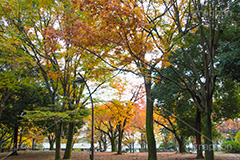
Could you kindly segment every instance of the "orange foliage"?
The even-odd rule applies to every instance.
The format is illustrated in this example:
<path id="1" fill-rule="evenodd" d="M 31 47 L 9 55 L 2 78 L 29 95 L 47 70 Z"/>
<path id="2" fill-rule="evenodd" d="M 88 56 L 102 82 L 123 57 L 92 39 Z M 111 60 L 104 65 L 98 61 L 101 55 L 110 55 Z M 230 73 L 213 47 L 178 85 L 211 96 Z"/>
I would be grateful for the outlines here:
<path id="1" fill-rule="evenodd" d="M 161 61 L 162 61 L 161 54 L 159 50 L 153 49 L 156 47 L 153 41 L 147 32 L 146 33 L 144 29 L 152 27 L 148 23 L 146 14 L 144 13 L 144 9 L 140 6 L 137 1 L 105 0 L 89 1 L 91 0 L 85 0 L 81 1 L 71 1 L 72 12 L 79 14 L 70 15 L 72 16 L 68 18 L 71 23 L 71 27 L 73 31 L 71 34 L 74 45 L 82 48 L 106 60 L 113 65 L 119 67 L 119 65 L 124 65 L 129 64 L 133 61 L 141 61 L 141 63 L 148 63 L 151 65 L 155 65 Z M 147 56 L 151 56 L 152 58 L 148 58 Z"/>
<path id="2" fill-rule="evenodd" d="M 238 118 L 234 119 L 230 119 L 225 121 L 223 121 L 221 125 L 217 126 L 217 130 L 222 133 L 224 134 L 228 134 L 233 137 L 235 137 L 238 132 L 239 130 L 240 132 L 240 119 Z"/>

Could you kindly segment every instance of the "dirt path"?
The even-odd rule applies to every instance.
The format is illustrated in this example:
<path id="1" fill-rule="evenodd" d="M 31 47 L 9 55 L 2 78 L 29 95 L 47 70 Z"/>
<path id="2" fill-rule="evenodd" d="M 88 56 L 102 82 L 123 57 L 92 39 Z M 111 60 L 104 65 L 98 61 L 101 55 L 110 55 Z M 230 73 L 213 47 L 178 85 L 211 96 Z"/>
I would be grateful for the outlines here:
<path id="1" fill-rule="evenodd" d="M 54 151 L 19 151 L 17 156 L 13 156 L 5 158 L 5 156 L 9 153 L 0 153 L 0 160 L 50 160 L 54 160 Z M 147 160 L 147 153 L 125 153 L 122 155 L 116 155 L 116 153 L 102 153 L 99 152 L 95 153 L 95 160 Z M 171 152 L 161 152 L 159 153 L 158 154 L 158 160 L 190 160 L 195 159 L 196 155 L 197 154 L 178 154 Z M 240 154 L 232 154 L 219 152 L 215 152 L 215 160 L 240 160 Z M 73 152 L 72 156 L 72 160 L 89 160 L 89 152 Z M 62 154 L 63 156 L 63 151 Z"/>

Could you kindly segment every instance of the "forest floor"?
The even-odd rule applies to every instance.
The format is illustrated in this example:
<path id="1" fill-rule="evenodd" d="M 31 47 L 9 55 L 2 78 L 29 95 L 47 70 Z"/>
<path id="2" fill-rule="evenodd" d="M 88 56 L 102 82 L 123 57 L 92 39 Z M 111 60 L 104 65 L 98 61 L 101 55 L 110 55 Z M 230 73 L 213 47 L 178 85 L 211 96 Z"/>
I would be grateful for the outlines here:
<path id="1" fill-rule="evenodd" d="M 50 160 L 54 160 L 54 151 L 19 151 L 17 156 L 12 156 L 8 157 L 6 156 L 10 153 L 0 153 L 0 160 Z M 94 155 L 94 159 L 97 160 L 147 160 L 147 153 L 124 153 L 121 155 L 117 155 L 116 153 L 104 152 L 96 152 Z M 158 160 L 190 160 L 195 159 L 196 155 L 197 154 L 177 154 L 174 152 L 158 152 L 157 154 Z M 240 154 L 234 154 L 219 152 L 215 152 L 215 160 L 240 160 Z M 72 155 L 72 160 L 89 160 L 89 152 L 73 152 Z M 62 151 L 62 157 L 63 155 L 64 151 L 63 153 Z"/>

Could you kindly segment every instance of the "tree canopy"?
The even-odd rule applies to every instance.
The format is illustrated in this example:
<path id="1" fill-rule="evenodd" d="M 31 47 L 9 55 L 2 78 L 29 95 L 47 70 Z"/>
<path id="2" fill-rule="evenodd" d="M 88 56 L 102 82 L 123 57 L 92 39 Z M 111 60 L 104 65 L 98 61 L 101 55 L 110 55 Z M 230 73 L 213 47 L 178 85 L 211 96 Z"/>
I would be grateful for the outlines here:
<path id="1" fill-rule="evenodd" d="M 154 123 L 158 123 L 161 131 L 170 130 L 181 145 L 180 150 L 184 150 L 183 141 L 193 134 L 183 121 L 197 130 L 199 134 L 197 142 L 201 146 L 201 127 L 204 128 L 205 136 L 205 160 L 214 160 L 213 143 L 213 129 L 214 123 L 220 123 L 224 120 L 239 117 L 239 39 L 239 1 L 211 0 L 199 1 L 179 1 L 171 0 L 147 1 L 98 0 L 94 1 L 84 0 L 77 1 L 71 0 L 36 0 L 32 1 L 24 0 L 1 0 L 0 6 L 0 106 L 1 131 L 2 135 L 0 142 L 7 142 L 13 133 L 14 148 L 16 152 L 18 140 L 18 134 L 21 135 L 23 123 L 37 126 L 34 130 L 38 130 L 47 136 L 52 145 L 55 140 L 56 145 L 55 160 L 60 160 L 61 142 L 62 137 L 67 137 L 67 146 L 63 159 L 70 159 L 71 155 L 74 135 L 86 122 L 87 126 L 93 126 L 92 131 L 98 135 L 98 141 L 107 145 L 106 134 L 111 142 L 113 152 L 118 136 L 118 153 L 121 154 L 122 139 L 130 143 L 130 135 L 137 132 L 141 133 L 141 141 L 148 145 L 148 160 L 157 160 L 157 130 Z M 143 84 L 138 85 L 138 80 L 134 81 L 134 89 L 125 95 L 129 83 L 115 76 L 129 72 L 142 79 Z M 96 91 L 101 89 L 110 93 L 107 101 L 103 94 Z M 92 115 L 97 114 L 90 125 L 89 107 L 92 107 Z M 10 119 L 14 119 L 16 123 L 11 123 Z M 47 127 L 48 132 L 42 131 Z M 202 127 L 201 121 L 205 122 Z M 36 132 L 32 131 L 29 135 Z"/>

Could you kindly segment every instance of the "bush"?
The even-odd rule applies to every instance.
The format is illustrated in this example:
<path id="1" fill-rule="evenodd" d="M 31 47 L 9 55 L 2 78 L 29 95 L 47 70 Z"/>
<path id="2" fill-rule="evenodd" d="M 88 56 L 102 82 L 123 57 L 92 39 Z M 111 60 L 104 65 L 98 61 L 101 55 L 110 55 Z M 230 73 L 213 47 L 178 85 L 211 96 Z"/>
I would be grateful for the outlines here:
<path id="1" fill-rule="evenodd" d="M 81 152 L 83 150 L 81 149 L 73 149 L 73 151 L 76 151 Z"/>
<path id="2" fill-rule="evenodd" d="M 226 141 L 221 144 L 222 150 L 230 153 L 240 153 L 240 143 L 233 141 Z"/>
<path id="3" fill-rule="evenodd" d="M 168 144 L 167 142 L 167 150 L 173 150 L 174 148 L 175 147 L 173 142 L 169 142 Z M 161 143 L 159 146 L 159 150 L 164 150 L 165 148 L 164 143 Z"/>
<path id="4" fill-rule="evenodd" d="M 239 130 L 235 137 L 236 142 L 240 143 L 240 132 Z"/>

